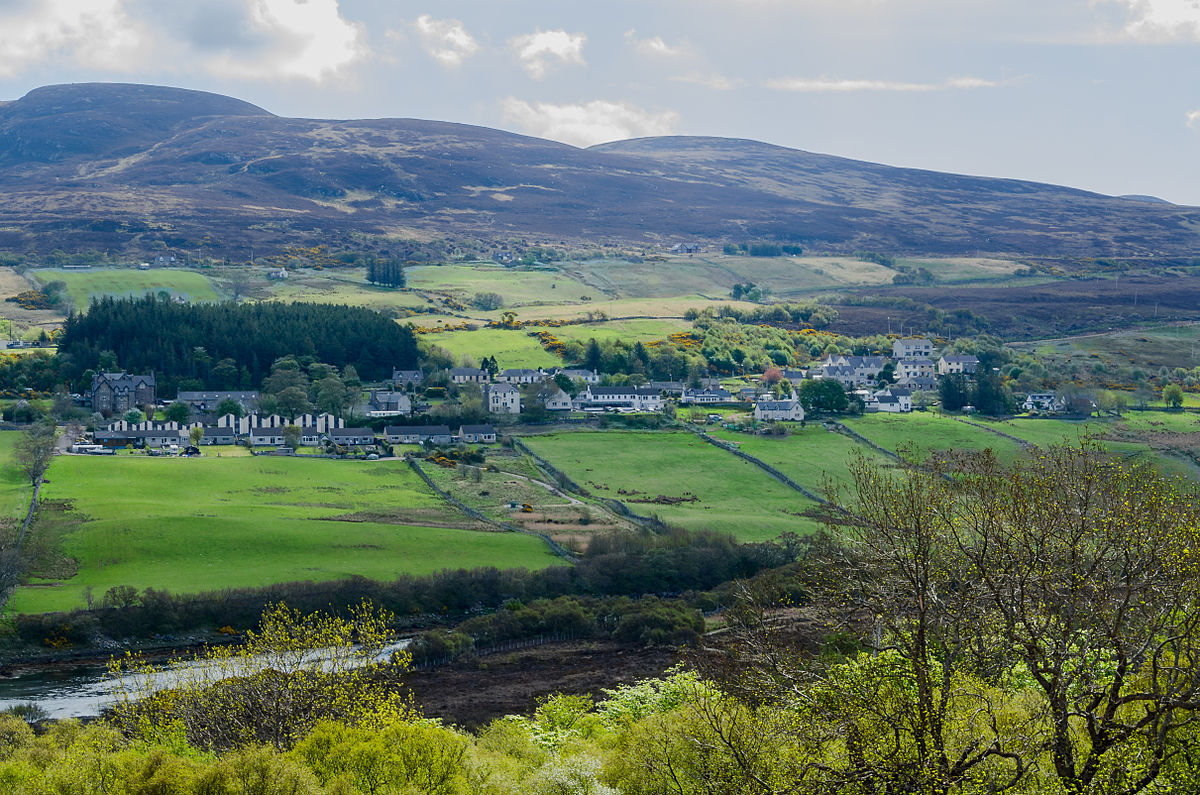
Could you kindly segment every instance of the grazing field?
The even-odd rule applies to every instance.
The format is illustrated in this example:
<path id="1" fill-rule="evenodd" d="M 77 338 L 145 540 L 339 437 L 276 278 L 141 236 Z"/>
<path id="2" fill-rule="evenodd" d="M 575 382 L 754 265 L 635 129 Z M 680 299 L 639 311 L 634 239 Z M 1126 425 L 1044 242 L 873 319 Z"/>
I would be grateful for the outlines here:
<path id="1" fill-rule="evenodd" d="M 739 276 L 739 280 L 769 287 L 776 295 L 783 296 L 842 287 L 861 286 L 882 286 L 891 284 L 896 272 L 878 264 L 847 257 L 748 257 L 724 256 L 713 261 Z"/>
<path id="2" fill-rule="evenodd" d="M 619 340 L 632 343 L 638 341 L 647 342 L 665 339 L 671 334 L 690 330 L 692 326 L 690 322 L 674 319 L 630 319 L 556 327 L 546 329 L 562 340 L 576 340 L 584 342 L 592 338 L 602 341 L 609 340 Z"/>
<path id="3" fill-rule="evenodd" d="M 472 331 L 466 330 L 422 334 L 419 338 L 423 344 L 441 347 L 458 357 L 468 356 L 477 363 L 485 356 L 494 356 L 501 368 L 532 368 L 560 366 L 564 363 L 559 357 L 545 350 L 536 337 L 530 336 L 529 330 L 516 329 L 480 328 Z"/>
<path id="4" fill-rule="evenodd" d="M 87 587 L 98 599 L 114 585 L 160 588 L 183 593 L 297 580 L 327 580 L 353 575 L 386 579 L 405 573 L 422 574 L 449 568 L 548 566 L 556 561 L 539 538 L 517 534 L 486 532 L 446 505 L 400 461 L 358 462 L 261 457 L 201 459 L 63 456 L 53 461 L 42 496 L 49 502 L 37 529 L 41 546 L 57 546 L 60 570 L 34 584 L 19 588 L 15 608 L 26 613 L 82 607 Z"/>
<path id="5" fill-rule="evenodd" d="M 408 285 L 415 289 L 446 292 L 454 294 L 465 303 L 476 293 L 494 292 L 502 296 L 506 308 L 532 304 L 580 304 L 603 298 L 602 292 L 577 281 L 569 275 L 554 269 L 538 270 L 516 269 L 485 265 L 441 265 L 412 267 L 406 270 Z"/>
<path id="6" fill-rule="evenodd" d="M 730 306 L 741 309 L 751 309 L 759 305 L 743 301 L 735 301 L 695 295 L 684 295 L 676 297 L 656 298 L 632 298 L 590 302 L 585 304 L 563 305 L 531 305 L 514 308 L 517 317 L 523 320 L 560 319 L 583 318 L 590 312 L 602 312 L 608 317 L 614 319 L 682 319 L 689 310 Z M 471 316 L 489 319 L 499 319 L 502 311 L 488 312 L 471 312 Z"/>
<path id="7" fill-rule="evenodd" d="M 402 308 L 406 309 L 427 307 L 432 305 L 429 300 L 409 290 L 375 286 L 366 281 L 364 268 L 319 271 L 304 269 L 290 272 L 288 279 L 268 284 L 269 295 L 276 300 L 306 302 L 336 303 L 382 310 L 390 308 Z"/>
<path id="8" fill-rule="evenodd" d="M 620 500 L 636 513 L 657 515 L 665 522 L 694 530 L 708 529 L 731 534 L 743 541 L 771 540 L 786 531 L 805 533 L 816 528 L 816 522 L 802 514 L 816 504 L 772 478 L 761 469 L 686 432 L 646 432 L 614 431 L 573 433 L 526 437 L 525 443 L 594 495 Z"/>
<path id="9" fill-rule="evenodd" d="M 893 452 L 904 445 L 915 444 L 920 451 L 963 450 L 977 450 L 990 449 L 1002 460 L 1010 460 L 1021 453 L 1023 447 L 1015 441 L 955 419 L 930 412 L 916 412 L 909 414 L 897 414 L 877 413 L 844 419 L 845 425 L 886 450 Z"/>
<path id="10" fill-rule="evenodd" d="M 1101 364 L 1107 373 L 1115 373 L 1121 368 L 1157 369 L 1161 367 L 1190 369 L 1200 365 L 1200 323 L 1180 323 L 1171 325 L 1148 326 L 1096 334 L 1023 343 L 1014 343 L 1009 346 L 1022 353 L 1034 353 L 1050 367 L 1067 371 L 1073 366 L 1090 370 Z"/>
<path id="11" fill-rule="evenodd" d="M 1011 260 L 984 258 L 946 258 L 928 259 L 906 258 L 899 259 L 896 263 L 927 269 L 938 282 L 1001 281 L 1011 279 L 1016 272 L 1026 267 L 1021 263 Z"/>
<path id="12" fill-rule="evenodd" d="M 788 437 L 760 436 L 730 431 L 720 428 L 706 430 L 710 435 L 736 445 L 741 451 L 774 467 L 793 480 L 817 494 L 824 495 L 827 478 L 837 482 L 849 482 L 850 476 L 849 465 L 855 455 L 861 452 L 868 460 L 886 463 L 883 456 L 869 447 L 859 444 L 847 435 L 830 431 L 817 424 L 810 424 L 803 428 L 795 427 Z"/>
<path id="13" fill-rule="evenodd" d="M 57 269 L 39 269 L 30 272 L 43 284 L 53 281 L 63 281 L 66 285 L 66 290 L 76 308 L 81 310 L 86 309 L 92 298 L 107 296 L 139 296 L 148 292 L 155 293 L 165 290 L 173 296 L 192 301 L 216 301 L 220 298 L 210 279 L 204 275 L 195 271 L 159 268 L 144 271 L 124 268 L 100 268 L 86 271 L 69 271 Z"/>
<path id="14" fill-rule="evenodd" d="M 26 512 L 31 491 L 28 480 L 18 468 L 14 455 L 16 444 L 22 434 L 15 431 L 0 431 L 0 522 L 22 518 Z"/>

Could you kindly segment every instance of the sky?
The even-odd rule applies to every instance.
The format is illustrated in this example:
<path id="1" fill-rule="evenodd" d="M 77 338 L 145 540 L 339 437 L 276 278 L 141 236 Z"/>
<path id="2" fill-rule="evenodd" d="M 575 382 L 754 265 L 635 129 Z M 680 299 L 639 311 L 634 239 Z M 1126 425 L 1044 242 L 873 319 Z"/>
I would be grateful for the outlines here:
<path id="1" fill-rule="evenodd" d="M 483 125 L 583 146 L 622 138 L 675 134 L 737 137 L 874 162 L 967 174 L 1031 179 L 1113 194 L 1148 194 L 1184 204 L 1200 204 L 1200 0 L 543 0 L 0 0 L 0 100 L 12 100 L 43 84 L 96 81 L 135 82 L 187 87 L 236 96 L 280 115 L 322 118 L 411 117 Z"/>

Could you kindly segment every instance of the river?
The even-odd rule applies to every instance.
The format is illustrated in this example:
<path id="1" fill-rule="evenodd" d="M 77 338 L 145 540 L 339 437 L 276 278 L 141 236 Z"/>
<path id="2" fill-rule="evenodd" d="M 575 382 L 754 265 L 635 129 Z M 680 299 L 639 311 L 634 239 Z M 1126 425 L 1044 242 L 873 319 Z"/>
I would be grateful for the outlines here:
<path id="1" fill-rule="evenodd" d="M 97 716 L 117 699 L 114 684 L 105 665 L 92 662 L 33 669 L 9 678 L 0 679 L 0 711 L 20 705 L 36 705 L 52 718 L 80 718 Z M 387 660 L 395 652 L 406 648 L 411 639 L 403 639 L 382 649 L 373 658 L 363 658 L 362 664 Z M 154 678 L 152 689 L 160 689 L 170 686 L 174 680 L 168 672 Z M 194 671 L 198 666 L 202 671 L 206 664 L 202 661 L 183 663 Z M 321 655 L 317 654 L 311 660 L 319 663 Z M 261 663 L 265 658 L 255 658 Z"/>

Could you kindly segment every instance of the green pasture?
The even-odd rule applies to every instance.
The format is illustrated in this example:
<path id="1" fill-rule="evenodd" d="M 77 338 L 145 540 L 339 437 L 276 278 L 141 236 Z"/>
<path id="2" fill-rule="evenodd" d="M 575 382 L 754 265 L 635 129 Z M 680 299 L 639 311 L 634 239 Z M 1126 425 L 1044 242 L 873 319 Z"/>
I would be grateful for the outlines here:
<path id="1" fill-rule="evenodd" d="M 907 414 L 877 413 L 843 419 L 845 425 L 886 450 L 893 452 L 904 446 L 915 445 L 919 451 L 961 450 L 978 450 L 991 449 L 1001 460 L 1010 460 L 1021 453 L 1022 446 L 1014 441 L 950 417 L 931 412 L 914 412 Z M 970 422 L 979 422 L 972 418 Z M 1019 438 L 1025 438 L 1014 433 Z"/>
<path id="2" fill-rule="evenodd" d="M 814 507 L 814 503 L 776 480 L 759 468 L 686 432 L 607 431 L 567 433 L 525 438 L 529 447 L 565 472 L 570 478 L 596 496 L 620 500 L 636 513 L 659 516 L 663 521 L 694 530 L 708 529 L 731 534 L 742 541 L 767 541 L 786 531 L 805 533 L 816 528 L 815 520 L 798 515 Z M 644 501 L 660 497 L 689 500 L 670 505 Z"/>
<path id="3" fill-rule="evenodd" d="M 530 330 L 490 328 L 422 334 L 419 339 L 422 344 L 441 347 L 458 357 L 468 356 L 477 363 L 484 357 L 494 356 L 501 368 L 532 368 L 561 366 L 562 360 L 544 349 L 537 338 L 530 336 Z"/>
<path id="4" fill-rule="evenodd" d="M 883 457 L 878 452 L 860 444 L 846 435 L 827 430 L 818 424 L 809 424 L 805 427 L 794 427 L 788 437 L 762 436 L 736 432 L 717 427 L 705 431 L 714 437 L 734 444 L 743 452 L 767 463 L 801 485 L 818 494 L 824 494 L 827 478 L 837 482 L 850 482 L 849 466 L 855 455 L 860 453 L 872 461 L 882 461 Z"/>
<path id="5" fill-rule="evenodd" d="M 1002 281 L 1010 279 L 1016 271 L 1023 269 L 1027 266 L 1015 261 L 991 258 L 950 257 L 952 258 L 902 258 L 896 263 L 924 268 L 932 273 L 937 282 L 991 281 Z"/>
<path id="6" fill-rule="evenodd" d="M 57 269 L 38 269 L 30 272 L 43 284 L 53 281 L 62 281 L 75 307 L 85 309 L 93 298 L 108 296 L 139 296 L 148 292 L 155 293 L 165 290 L 171 294 L 192 301 L 216 301 L 220 298 L 210 279 L 201 273 L 187 270 L 159 268 L 144 271 L 130 268 L 101 268 L 85 271 L 73 271 Z"/>
<path id="7" fill-rule="evenodd" d="M 768 287 L 778 296 L 851 286 L 879 286 L 891 284 L 896 272 L 872 262 L 866 262 L 850 257 L 822 257 L 794 256 L 771 257 L 719 256 L 713 262 L 738 275 L 740 281 Z"/>
<path id="8" fill-rule="evenodd" d="M 307 269 L 289 271 L 288 279 L 270 283 L 270 294 L 276 301 L 330 303 L 367 307 L 377 310 L 392 308 L 418 308 L 430 306 L 431 302 L 410 290 L 392 288 L 372 285 L 365 280 L 365 269 L 358 268 L 318 271 Z"/>
<path id="9" fill-rule="evenodd" d="M 15 431 L 0 431 L 0 520 L 23 518 L 27 509 L 31 491 L 28 479 L 18 468 L 14 457 L 16 445 L 22 433 Z"/>
<path id="10" fill-rule="evenodd" d="M 240 458 L 206 456 L 201 459 L 63 456 L 53 461 L 42 493 L 45 500 L 68 500 L 72 509 L 56 543 L 63 554 L 79 562 L 75 576 L 21 587 L 15 597 L 15 609 L 28 613 L 83 606 L 86 587 L 98 598 L 113 585 L 160 588 L 182 593 L 301 580 L 327 580 L 353 575 L 385 579 L 407 573 L 424 574 L 447 568 L 506 567 L 544 567 L 556 561 L 537 537 L 462 529 L 468 520 L 442 503 L 401 461 L 363 462 L 264 457 Z"/>
<path id="11" fill-rule="evenodd" d="M 532 304 L 575 304 L 592 301 L 604 297 L 598 290 L 581 283 L 565 273 L 555 270 L 510 269 L 499 266 L 477 265 L 412 266 L 406 270 L 408 286 L 415 289 L 454 293 L 461 301 L 468 302 L 475 293 L 495 292 L 502 296 L 506 308 Z"/>
<path id="12" fill-rule="evenodd" d="M 671 334 L 691 330 L 692 323 L 677 319 L 667 319 L 630 319 L 545 328 L 551 333 L 561 340 L 576 340 L 584 342 L 592 338 L 602 341 L 609 340 L 618 340 L 626 342 L 648 342 L 665 339 Z"/>

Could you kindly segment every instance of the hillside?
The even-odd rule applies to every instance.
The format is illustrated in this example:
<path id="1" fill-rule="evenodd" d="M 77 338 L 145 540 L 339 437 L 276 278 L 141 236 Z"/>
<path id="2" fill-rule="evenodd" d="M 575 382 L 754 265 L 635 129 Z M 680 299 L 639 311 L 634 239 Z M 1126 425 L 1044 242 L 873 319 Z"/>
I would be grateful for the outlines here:
<path id="1" fill-rule="evenodd" d="M 989 252 L 1046 256 L 1189 256 L 1200 242 L 1200 209 L 1114 197 L 1037 183 L 962 176 L 878 165 L 741 140 L 680 137 L 638 139 L 584 149 L 485 128 L 413 119 L 327 120 L 281 118 L 236 99 L 181 89 L 113 84 L 81 84 L 40 88 L 0 109 L 0 247 L 15 250 L 148 248 L 157 243 L 235 257 L 306 239 L 339 246 L 368 235 L 463 236 L 499 240 L 518 236 L 550 241 L 792 240 L 812 250 L 951 254 Z"/>

